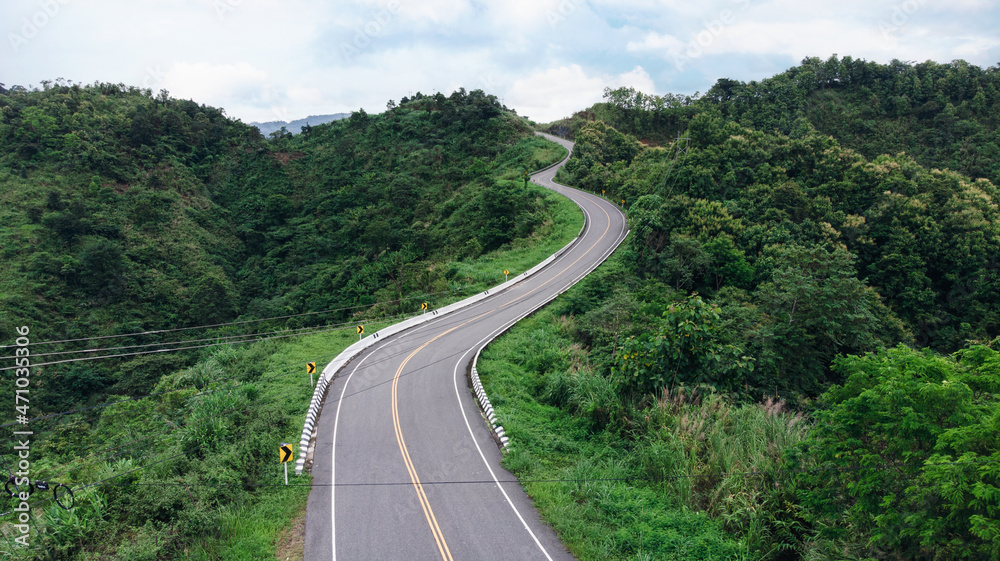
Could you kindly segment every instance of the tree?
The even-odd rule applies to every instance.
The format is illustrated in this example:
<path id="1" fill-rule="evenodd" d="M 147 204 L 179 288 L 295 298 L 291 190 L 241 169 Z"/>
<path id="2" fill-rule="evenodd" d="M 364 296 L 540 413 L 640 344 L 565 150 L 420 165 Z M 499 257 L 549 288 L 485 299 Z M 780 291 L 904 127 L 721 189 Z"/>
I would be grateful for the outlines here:
<path id="1" fill-rule="evenodd" d="M 881 302 L 877 293 L 857 278 L 852 256 L 840 247 L 831 252 L 821 247 L 806 247 L 792 244 L 778 249 L 775 266 L 770 280 L 760 285 L 754 296 L 759 306 L 769 316 L 770 324 L 767 344 L 781 384 L 787 389 L 816 395 L 827 382 L 826 366 L 839 353 L 872 351 L 896 341 L 902 336 L 902 325 Z"/>
<path id="2" fill-rule="evenodd" d="M 753 267 L 747 262 L 744 252 L 736 247 L 731 237 L 724 235 L 719 235 L 707 241 L 703 246 L 706 252 L 712 257 L 711 273 L 715 280 L 714 287 L 717 291 L 724 285 L 729 285 L 741 288 L 749 288 L 753 280 L 754 272 Z"/>
<path id="3" fill-rule="evenodd" d="M 838 543 L 837 549 L 849 548 L 878 559 L 996 559 L 1000 553 L 998 538 L 1000 527 L 1000 420 L 996 376 L 1000 353 L 979 344 L 948 358 L 900 346 L 883 352 L 838 358 L 833 365 L 846 381 L 824 393 L 811 435 L 790 456 L 792 469 L 802 470 L 796 482 L 803 511 L 819 539 Z"/>
<path id="4" fill-rule="evenodd" d="M 754 369 L 753 358 L 743 355 L 742 348 L 721 343 L 719 329 L 719 307 L 706 303 L 699 295 L 692 295 L 685 300 L 672 303 L 662 314 L 663 322 L 656 334 L 629 338 L 623 345 L 612 374 L 622 389 L 634 395 L 660 394 L 665 388 L 672 388 L 682 385 L 697 385 L 706 384 L 722 390 L 732 391 L 742 387 L 746 375 Z"/>
<path id="5" fill-rule="evenodd" d="M 21 144 L 20 149 L 27 159 L 42 152 L 47 148 L 55 145 L 58 128 L 56 119 L 40 107 L 32 106 L 24 109 L 21 113 L 20 126 L 14 129 L 14 139 Z"/>

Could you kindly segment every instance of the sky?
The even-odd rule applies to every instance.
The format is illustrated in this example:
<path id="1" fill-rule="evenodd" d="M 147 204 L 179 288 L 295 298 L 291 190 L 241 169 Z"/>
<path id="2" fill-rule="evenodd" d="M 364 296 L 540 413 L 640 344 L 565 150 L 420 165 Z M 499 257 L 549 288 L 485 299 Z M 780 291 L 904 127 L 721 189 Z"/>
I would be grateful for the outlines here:
<path id="1" fill-rule="evenodd" d="M 415 94 L 481 89 L 500 98 L 504 104 L 540 123 L 555 120 L 600 102 L 605 87 L 630 86 L 650 94 L 706 92 L 718 79 L 760 80 L 782 72 L 808 57 L 850 56 L 883 63 L 893 60 L 949 62 L 958 58 L 986 68 L 1000 63 L 1000 0 L 838 0 L 830 3 L 799 0 L 244 0 L 3 0 L 0 4 L 0 84 L 41 87 L 43 81 L 61 78 L 76 83 L 112 82 L 138 86 L 220 108 L 244 122 L 287 121 L 312 115 L 364 110 L 370 113 L 384 112 L 387 102 Z"/>

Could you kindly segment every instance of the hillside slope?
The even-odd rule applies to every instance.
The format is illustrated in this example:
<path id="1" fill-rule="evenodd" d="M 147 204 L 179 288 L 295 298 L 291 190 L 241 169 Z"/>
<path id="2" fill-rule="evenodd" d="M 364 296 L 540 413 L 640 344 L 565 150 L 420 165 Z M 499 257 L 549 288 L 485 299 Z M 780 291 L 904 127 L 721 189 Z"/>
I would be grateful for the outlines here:
<path id="1" fill-rule="evenodd" d="M 255 129 L 227 118 L 221 110 L 114 84 L 50 85 L 41 91 L 13 88 L 0 94 L 0 200 L 0 246 L 6 265 L 0 273 L 0 332 L 13 333 L 14 326 L 33 325 L 39 340 L 62 340 L 221 323 L 240 317 L 269 317 L 337 309 L 327 315 L 258 325 L 264 330 L 345 320 L 361 310 L 387 316 L 402 312 L 400 298 L 463 290 L 466 283 L 446 262 L 479 256 L 518 239 L 529 239 L 551 219 L 548 203 L 513 180 L 539 162 L 532 160 L 540 143 L 521 120 L 505 111 L 496 99 L 476 91 L 416 98 L 380 116 L 357 112 L 346 120 L 314 127 L 309 134 L 266 142 Z M 57 410 L 105 395 L 145 393 L 162 375 L 193 359 L 193 355 L 171 353 L 112 361 L 72 364 L 47 379 L 47 407 Z M 138 344 L 138 339 L 124 337 L 119 345 Z"/>

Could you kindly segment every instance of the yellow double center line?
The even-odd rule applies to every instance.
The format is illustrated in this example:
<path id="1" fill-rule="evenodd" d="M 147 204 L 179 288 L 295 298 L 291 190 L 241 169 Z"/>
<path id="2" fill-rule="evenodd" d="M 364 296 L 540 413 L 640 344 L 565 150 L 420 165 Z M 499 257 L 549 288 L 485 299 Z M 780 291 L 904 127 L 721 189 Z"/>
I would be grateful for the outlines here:
<path id="1" fill-rule="evenodd" d="M 527 297 L 545 286 L 560 276 L 582 259 L 607 235 L 611 221 L 608 214 L 608 224 L 605 231 L 591 247 L 559 273 L 535 288 L 519 297 L 509 301 L 448 330 L 443 332 L 427 341 L 407 356 L 400 365 L 394 375 L 391 390 L 391 404 L 394 430 L 403 460 L 440 553 L 443 561 L 454 561 L 409 454 L 403 435 L 399 418 L 397 390 L 399 381 L 404 369 L 410 360 L 430 344 L 450 333 L 464 326 Z"/>
<path id="2" fill-rule="evenodd" d="M 443 560 L 448 561 L 453 561 L 453 558 L 439 526 L 411 459 L 403 436 L 399 419 L 397 391 L 398 383 L 403 370 L 409 361 L 423 349 L 439 338 L 462 326 L 457 326 L 429 340 L 412 352 L 401 364 L 397 370 L 393 379 L 391 394 L 393 423 L 398 444 L 405 464 L 413 485 L 417 493 L 418 498 Z"/>

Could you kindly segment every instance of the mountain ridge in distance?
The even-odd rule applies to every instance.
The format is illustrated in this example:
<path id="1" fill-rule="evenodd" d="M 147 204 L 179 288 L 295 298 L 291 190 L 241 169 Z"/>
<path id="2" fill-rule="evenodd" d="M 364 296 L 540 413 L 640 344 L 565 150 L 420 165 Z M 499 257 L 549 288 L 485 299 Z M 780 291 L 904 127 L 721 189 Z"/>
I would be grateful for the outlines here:
<path id="1" fill-rule="evenodd" d="M 303 126 L 309 125 L 314 126 L 349 117 L 351 113 L 335 113 L 337 114 L 315 115 L 287 122 L 286 121 L 252 122 L 248 124 L 251 126 L 256 126 L 262 135 L 266 136 L 284 127 L 290 132 L 294 134 L 298 134 Z"/>

